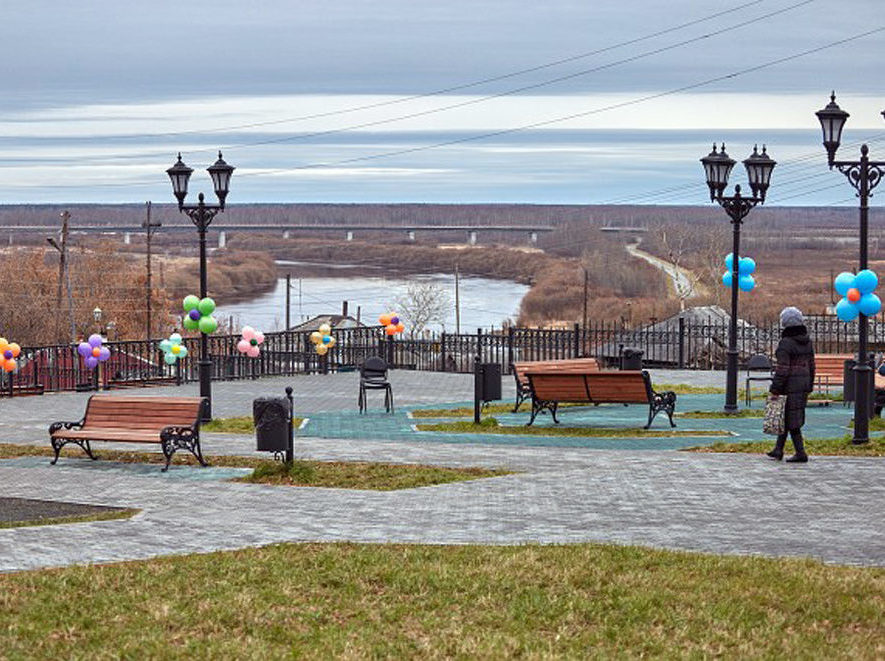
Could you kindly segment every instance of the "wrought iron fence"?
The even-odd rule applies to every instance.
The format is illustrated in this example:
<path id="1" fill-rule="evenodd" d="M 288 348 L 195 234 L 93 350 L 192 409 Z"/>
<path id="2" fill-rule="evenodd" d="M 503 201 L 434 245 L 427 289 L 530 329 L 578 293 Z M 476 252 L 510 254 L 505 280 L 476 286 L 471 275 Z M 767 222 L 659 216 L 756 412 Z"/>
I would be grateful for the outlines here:
<path id="1" fill-rule="evenodd" d="M 700 369 L 725 368 L 728 331 L 727 319 L 701 323 L 675 319 L 635 328 L 625 328 L 617 322 L 597 322 L 560 330 L 517 328 L 478 330 L 474 333 L 426 333 L 419 337 L 390 338 L 384 334 L 383 326 L 335 330 L 336 346 L 323 357 L 317 356 L 307 330 L 266 333 L 259 358 L 248 358 L 236 350 L 239 335 L 212 335 L 208 343 L 214 380 L 219 381 L 356 369 L 369 355 L 382 355 L 394 368 L 467 373 L 473 370 L 474 359 L 478 354 L 483 362 L 499 363 L 506 374 L 514 361 L 550 360 L 591 356 L 610 366 L 617 366 L 626 350 L 641 351 L 644 365 Z M 97 370 L 86 370 L 74 345 L 23 347 L 17 372 L 6 377 L 0 396 L 58 391 L 116 388 L 199 381 L 200 342 L 198 336 L 184 339 L 189 357 L 172 366 L 165 364 L 158 340 L 108 341 L 112 357 Z M 846 324 L 833 317 L 808 317 L 807 326 L 818 353 L 851 353 L 857 349 L 857 330 L 855 324 Z M 738 347 L 742 362 L 756 353 L 772 356 L 781 334 L 776 323 L 756 324 L 741 322 L 738 328 Z M 875 351 L 885 351 L 885 322 L 881 316 L 870 320 L 870 348 Z"/>

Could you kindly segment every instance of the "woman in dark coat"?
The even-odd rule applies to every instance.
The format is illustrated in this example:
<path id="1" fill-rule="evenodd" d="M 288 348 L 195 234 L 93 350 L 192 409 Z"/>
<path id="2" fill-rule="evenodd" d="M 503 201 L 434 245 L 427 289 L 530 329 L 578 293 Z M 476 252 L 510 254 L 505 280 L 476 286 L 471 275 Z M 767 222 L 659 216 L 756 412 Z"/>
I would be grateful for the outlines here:
<path id="1" fill-rule="evenodd" d="M 786 396 L 785 415 L 785 428 L 790 434 L 796 453 L 785 461 L 803 463 L 809 461 L 804 447 L 801 429 L 805 421 L 805 411 L 808 395 L 813 389 L 815 370 L 814 349 L 806 329 L 801 311 L 794 307 L 786 307 L 780 314 L 782 337 L 776 350 L 776 368 L 770 391 L 774 397 Z M 782 460 L 787 436 L 786 432 L 777 437 L 775 448 L 767 453 L 770 458 Z"/>

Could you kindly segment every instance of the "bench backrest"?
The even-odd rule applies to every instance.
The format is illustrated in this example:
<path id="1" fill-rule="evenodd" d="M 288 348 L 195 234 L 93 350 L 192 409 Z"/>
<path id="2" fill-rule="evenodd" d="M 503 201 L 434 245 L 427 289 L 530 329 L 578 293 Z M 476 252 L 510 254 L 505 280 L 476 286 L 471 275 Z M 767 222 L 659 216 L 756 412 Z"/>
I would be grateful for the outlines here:
<path id="1" fill-rule="evenodd" d="M 204 401 L 202 397 L 145 397 L 94 395 L 88 401 L 85 417 L 84 428 L 122 428 L 150 431 L 158 431 L 169 426 L 178 426 L 193 427 L 199 423 L 201 409 Z"/>
<path id="2" fill-rule="evenodd" d="M 848 354 L 819 354 L 815 356 L 815 369 L 816 373 L 836 375 L 842 376 L 845 361 L 855 359 L 855 356 Z"/>
<path id="3" fill-rule="evenodd" d="M 598 371 L 600 372 L 578 374 L 563 372 L 531 372 L 527 373 L 535 398 L 546 401 L 608 403 L 648 403 L 651 398 L 651 389 L 648 373 L 641 371 Z"/>
<path id="4" fill-rule="evenodd" d="M 601 368 L 596 358 L 577 358 L 575 359 L 569 359 L 546 361 L 531 361 L 517 362 L 513 363 L 513 368 L 514 374 L 518 382 L 528 384 L 526 376 L 527 371 L 540 372 L 588 372 L 597 371 Z"/>

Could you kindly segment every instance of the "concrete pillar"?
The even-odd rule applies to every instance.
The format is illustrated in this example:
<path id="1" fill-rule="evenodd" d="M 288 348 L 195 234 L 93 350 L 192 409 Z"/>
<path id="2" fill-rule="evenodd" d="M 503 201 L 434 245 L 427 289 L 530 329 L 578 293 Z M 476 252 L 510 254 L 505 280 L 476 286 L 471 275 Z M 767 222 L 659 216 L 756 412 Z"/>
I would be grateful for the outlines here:
<path id="1" fill-rule="evenodd" d="M 477 240 L 477 232 L 475 231 L 470 231 L 468 234 L 468 243 L 471 245 L 475 245 Z"/>
<path id="2" fill-rule="evenodd" d="M 222 249 L 226 247 L 226 232 L 222 231 L 220 231 L 218 237 L 218 249 Z"/>
<path id="3" fill-rule="evenodd" d="M 533 244 L 537 244 L 538 238 L 537 232 L 531 232 L 530 235 L 530 242 Z"/>
<path id="4" fill-rule="evenodd" d="M 131 234 L 128 232 L 126 232 L 123 239 L 124 245 L 130 245 L 131 243 Z"/>
<path id="5" fill-rule="evenodd" d="M 408 239 L 411 241 L 415 241 L 415 234 L 414 230 L 409 230 L 408 233 Z"/>
<path id="6" fill-rule="evenodd" d="M 346 234 L 346 241 L 352 241 L 353 239 L 353 232 L 351 231 L 347 231 Z"/>

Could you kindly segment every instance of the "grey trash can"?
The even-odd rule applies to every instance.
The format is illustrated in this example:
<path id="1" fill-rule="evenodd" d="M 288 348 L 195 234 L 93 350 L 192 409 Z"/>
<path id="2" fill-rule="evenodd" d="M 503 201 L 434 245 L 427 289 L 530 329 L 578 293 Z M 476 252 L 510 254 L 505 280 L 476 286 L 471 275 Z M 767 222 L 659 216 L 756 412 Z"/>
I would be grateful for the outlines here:
<path id="1" fill-rule="evenodd" d="M 628 348 L 623 351 L 621 359 L 621 370 L 641 370 L 643 366 L 642 363 L 643 351 L 635 349 Z"/>
<path id="2" fill-rule="evenodd" d="M 289 401 L 284 397 L 266 397 L 253 400 L 253 419 L 256 431 L 257 450 L 271 452 L 286 452 L 288 445 L 290 420 L 289 415 Z"/>

